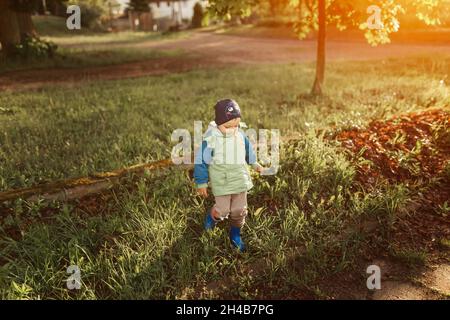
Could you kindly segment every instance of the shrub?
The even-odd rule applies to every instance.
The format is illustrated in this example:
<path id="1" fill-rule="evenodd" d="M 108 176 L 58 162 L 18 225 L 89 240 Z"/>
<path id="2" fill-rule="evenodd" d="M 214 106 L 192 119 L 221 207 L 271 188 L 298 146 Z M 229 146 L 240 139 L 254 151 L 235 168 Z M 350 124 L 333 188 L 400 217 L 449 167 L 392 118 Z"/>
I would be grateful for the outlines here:
<path id="1" fill-rule="evenodd" d="M 104 9 L 96 5 L 89 5 L 81 3 L 80 5 L 79 3 L 81 14 L 81 23 L 83 27 L 90 28 L 94 28 L 99 26 L 100 17 L 104 14 Z"/>
<path id="2" fill-rule="evenodd" d="M 194 5 L 193 11 L 193 15 L 191 24 L 193 28 L 201 28 L 202 26 L 202 22 L 204 17 L 204 13 L 202 5 L 198 2 Z"/>
<path id="3" fill-rule="evenodd" d="M 35 37 L 26 37 L 20 44 L 16 46 L 16 54 L 18 57 L 27 59 L 32 58 L 53 58 L 57 48 L 57 45 L 51 42 L 43 40 L 39 38 Z"/>

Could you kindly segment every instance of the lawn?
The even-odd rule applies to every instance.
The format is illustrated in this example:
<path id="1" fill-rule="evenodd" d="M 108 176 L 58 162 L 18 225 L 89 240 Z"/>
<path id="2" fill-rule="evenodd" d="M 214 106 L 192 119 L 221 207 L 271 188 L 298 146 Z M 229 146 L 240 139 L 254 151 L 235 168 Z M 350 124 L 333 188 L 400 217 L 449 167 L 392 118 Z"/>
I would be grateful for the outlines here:
<path id="1" fill-rule="evenodd" d="M 440 108 L 447 107 L 449 103 L 448 88 L 445 84 L 450 62 L 447 56 L 432 58 L 416 58 L 367 62 L 330 63 L 327 75 L 327 98 L 315 100 L 306 96 L 315 72 L 312 64 L 297 64 L 250 67 L 236 67 L 223 70 L 206 70 L 154 77 L 106 82 L 101 82 L 74 88 L 50 88 L 35 92 L 11 93 L 5 92 L 0 97 L 0 138 L 2 166 L 0 170 L 0 190 L 23 187 L 57 179 L 83 176 L 93 173 L 169 157 L 172 144 L 170 140 L 171 132 L 179 127 L 193 131 L 193 121 L 200 120 L 206 125 L 213 117 L 212 106 L 217 99 L 228 96 L 233 97 L 243 106 L 244 120 L 250 127 L 280 129 L 283 136 L 289 136 L 315 129 L 338 128 L 363 125 L 372 119 L 386 118 L 395 114 L 421 110 L 432 107 Z"/>
<path id="2" fill-rule="evenodd" d="M 157 58 L 178 56 L 182 54 L 182 50 L 160 50 L 148 48 L 136 48 L 135 45 L 149 43 L 156 41 L 175 39 L 189 36 L 189 32 L 168 33 L 166 34 L 159 32 L 146 33 L 142 32 L 123 32 L 115 33 L 95 31 L 83 28 L 80 30 L 68 30 L 65 26 L 65 19 L 51 16 L 46 17 L 34 16 L 33 18 L 37 32 L 42 39 L 56 44 L 58 47 L 55 57 L 43 60 L 31 57 L 26 59 L 18 59 L 14 61 L 8 61 L 0 55 L 0 72 L 18 70 L 37 69 L 60 68 L 78 68 L 111 65 Z"/>
<path id="3" fill-rule="evenodd" d="M 400 114 L 433 109 L 449 110 L 450 100 L 448 81 L 450 56 L 441 56 L 362 62 L 338 62 L 327 64 L 326 96 L 317 99 L 308 95 L 314 74 L 314 64 L 263 65 L 212 70 L 201 70 L 155 77 L 94 83 L 74 88 L 46 88 L 39 91 L 1 94 L 0 99 L 1 190 L 29 186 L 57 179 L 79 176 L 169 157 L 172 144 L 169 137 L 174 129 L 183 128 L 193 131 L 193 121 L 200 120 L 207 124 L 213 117 L 212 104 L 221 97 L 233 97 L 240 103 L 244 120 L 250 127 L 281 129 L 282 139 L 295 138 L 294 142 L 284 143 L 281 152 L 281 168 L 277 176 L 255 177 L 255 186 L 249 197 L 250 216 L 243 233 L 249 247 L 249 253 L 239 254 L 231 250 L 226 228 L 221 227 L 211 234 L 204 234 L 201 229 L 205 208 L 211 204 L 211 199 L 201 200 L 195 196 L 188 173 L 179 168 L 152 173 L 143 178 L 130 177 L 127 182 L 100 195 L 72 202 L 30 203 L 19 199 L 3 205 L 0 233 L 0 294 L 2 298 L 127 299 L 169 298 L 328 298 L 326 279 L 347 270 L 354 271 L 354 282 L 365 288 L 365 269 L 360 268 L 363 259 L 381 251 L 388 255 L 406 258 L 413 266 L 427 258 L 414 243 L 400 245 L 393 235 L 393 227 L 401 213 L 409 210 L 410 200 L 450 177 L 449 166 L 428 181 L 379 181 L 368 186 L 357 179 L 358 166 L 338 142 L 326 138 L 330 133 L 366 127 L 371 120 L 387 119 Z M 71 264 L 81 268 L 82 289 L 72 291 L 66 290 L 67 268 Z M 378 226 L 377 232 L 368 232 L 364 227 L 367 221 L 375 221 Z M 446 214 L 447 207 L 442 204 L 438 215 Z"/>

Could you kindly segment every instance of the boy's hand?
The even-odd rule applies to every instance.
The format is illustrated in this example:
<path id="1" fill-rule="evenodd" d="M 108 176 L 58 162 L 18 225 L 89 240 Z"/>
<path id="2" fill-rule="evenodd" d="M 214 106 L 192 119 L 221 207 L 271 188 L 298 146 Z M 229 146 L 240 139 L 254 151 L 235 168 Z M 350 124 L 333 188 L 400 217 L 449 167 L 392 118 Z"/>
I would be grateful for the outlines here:
<path id="1" fill-rule="evenodd" d="M 254 169 L 260 174 L 265 170 L 265 168 L 261 166 L 259 166 Z"/>
<path id="2" fill-rule="evenodd" d="M 197 193 L 201 196 L 206 198 L 208 195 L 207 188 L 198 188 L 197 191 Z"/>

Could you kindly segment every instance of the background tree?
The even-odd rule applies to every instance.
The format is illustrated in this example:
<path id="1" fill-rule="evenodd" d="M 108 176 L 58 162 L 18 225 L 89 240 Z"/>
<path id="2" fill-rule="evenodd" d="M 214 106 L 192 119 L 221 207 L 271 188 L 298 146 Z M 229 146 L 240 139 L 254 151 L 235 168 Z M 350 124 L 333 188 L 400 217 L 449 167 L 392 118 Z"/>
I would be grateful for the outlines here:
<path id="1" fill-rule="evenodd" d="M 39 38 L 32 19 L 33 14 L 42 14 L 47 11 L 54 15 L 67 16 L 66 10 L 67 6 L 72 4 L 80 6 L 82 19 L 82 26 L 88 28 L 101 27 L 102 21 L 107 19 L 110 9 L 118 3 L 114 0 L 44 0 L 5 0 L 0 0 L 0 42 L 3 54 L 10 58 L 17 55 L 22 57 L 35 56 L 52 56 L 56 46 Z"/>
<path id="2" fill-rule="evenodd" d="M 2 48 L 2 52 L 8 57 L 14 56 L 17 52 L 17 46 L 25 43 L 30 39 L 37 39 L 38 37 L 32 18 L 32 15 L 38 12 L 42 6 L 42 0 L 0 0 L 0 43 Z M 57 2 L 61 7 L 66 0 L 48 0 L 47 4 L 56 7 Z"/>
<path id="3" fill-rule="evenodd" d="M 20 43 L 20 33 L 19 26 L 17 18 L 16 13 L 12 8 L 13 0 L 4 0 L 0 2 L 0 42 L 2 49 L 6 56 L 13 56 L 16 46 Z"/>
<path id="4" fill-rule="evenodd" d="M 9 0 L 2 0 L 0 6 L 0 42 L 5 53 L 8 57 L 14 55 L 16 46 L 24 41 L 28 38 L 37 36 L 36 31 L 31 16 L 35 12 L 37 11 L 39 4 L 39 0 L 17 0 L 13 1 Z"/>
<path id="5" fill-rule="evenodd" d="M 51 14 L 57 16 L 66 16 L 67 2 L 67 0 L 45 0 L 45 4 L 47 9 L 50 13 Z"/>
<path id="6" fill-rule="evenodd" d="M 194 28 L 198 28 L 202 27 L 202 23 L 204 15 L 204 11 L 202 5 L 198 2 L 196 2 L 193 8 L 192 27 Z"/>
<path id="7" fill-rule="evenodd" d="M 318 0 L 318 30 L 317 43 L 316 66 L 316 74 L 312 90 L 312 93 L 317 95 L 322 93 L 322 86 L 324 81 L 325 73 L 325 58 L 326 30 L 326 7 L 325 0 Z"/>
<path id="8" fill-rule="evenodd" d="M 447 16 L 450 9 L 450 0 L 384 0 L 380 1 L 362 0 L 351 1 L 347 0 L 289 0 L 285 5 L 295 13 L 293 20 L 293 28 L 299 39 L 303 39 L 312 32 L 317 31 L 317 40 L 316 75 L 311 93 L 318 95 L 322 94 L 325 75 L 325 54 L 326 32 L 327 26 L 333 26 L 342 31 L 351 26 L 356 27 L 363 31 L 368 42 L 372 45 L 376 45 L 390 42 L 390 34 L 399 30 L 399 15 L 412 11 L 418 19 L 429 25 L 437 25 L 441 23 L 440 16 Z M 263 5 L 266 0 L 209 0 L 209 9 L 212 14 L 229 20 L 233 15 L 243 16 L 249 16 L 253 8 Z M 380 28 L 369 28 L 367 21 L 369 17 L 367 10 L 370 5 L 377 5 L 380 9 Z"/>
<path id="9" fill-rule="evenodd" d="M 290 0 L 268 0 L 268 4 L 270 13 L 272 17 L 276 17 L 283 14 Z"/>
<path id="10" fill-rule="evenodd" d="M 16 13 L 16 20 L 17 18 L 19 28 L 21 41 L 25 41 L 26 38 L 31 37 L 36 37 L 37 35 L 36 30 L 34 24 L 32 20 L 32 15 L 38 11 L 39 5 L 40 0 L 17 0 L 13 2 L 12 8 Z"/>
<path id="11" fill-rule="evenodd" d="M 150 10 L 150 8 L 149 3 L 152 1 L 148 0 L 130 0 L 128 4 L 128 8 L 134 11 L 141 12 L 149 12 Z"/>

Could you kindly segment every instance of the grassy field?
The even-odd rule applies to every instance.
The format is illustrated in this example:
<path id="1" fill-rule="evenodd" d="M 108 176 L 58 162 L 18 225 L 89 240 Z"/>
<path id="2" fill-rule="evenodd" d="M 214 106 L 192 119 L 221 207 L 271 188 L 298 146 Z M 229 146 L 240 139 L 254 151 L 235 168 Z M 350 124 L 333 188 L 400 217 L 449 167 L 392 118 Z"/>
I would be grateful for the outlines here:
<path id="1" fill-rule="evenodd" d="M 75 177 L 169 157 L 171 148 L 170 134 L 177 128 L 193 129 L 193 120 L 211 121 L 213 117 L 212 105 L 220 97 L 233 97 L 240 103 L 244 120 L 251 128 L 279 128 L 283 137 L 295 137 L 298 141 L 284 144 L 281 153 L 282 170 L 274 177 L 255 177 L 255 186 L 249 198 L 250 216 L 243 232 L 250 249 L 245 255 L 231 251 L 226 228 L 221 227 L 211 234 L 202 233 L 202 223 L 206 207 L 211 205 L 211 199 L 203 200 L 196 198 L 187 172 L 176 168 L 139 179 L 130 177 L 128 182 L 101 196 L 72 203 L 28 203 L 20 199 L 6 204 L 0 227 L 0 298 L 34 298 L 94 299 L 117 298 L 139 299 L 154 298 L 325 298 L 323 280 L 346 270 L 353 270 L 358 284 L 365 286 L 365 269 L 359 269 L 360 259 L 368 248 L 384 250 L 415 264 L 426 259 L 419 251 L 397 251 L 387 241 L 397 215 L 421 189 L 404 183 L 382 183 L 369 187 L 360 185 L 356 179 L 356 169 L 338 144 L 326 141 L 318 132 L 335 131 L 353 127 L 364 127 L 371 119 L 387 119 L 394 115 L 433 108 L 449 110 L 450 100 L 448 81 L 450 56 L 439 56 L 364 62 L 340 62 L 327 65 L 326 97 L 314 98 L 308 95 L 314 73 L 313 64 L 299 64 L 241 67 L 96 83 L 74 88 L 48 88 L 33 92 L 3 93 L 0 97 L 0 190 L 17 188 L 62 178 Z M 81 268 L 82 289 L 73 291 L 66 290 L 67 268 L 71 264 Z M 356 227 L 369 220 L 378 221 L 380 233 L 373 234 Z"/>
<path id="2" fill-rule="evenodd" d="M 217 71 L 206 70 L 156 77 L 98 83 L 77 88 L 49 88 L 38 92 L 4 93 L 0 96 L 0 138 L 2 166 L 0 170 L 0 190 L 28 186 L 56 179 L 83 176 L 96 172 L 109 170 L 138 163 L 169 157 L 171 148 L 170 133 L 177 128 L 193 129 L 193 120 L 200 120 L 207 124 L 213 117 L 212 105 L 220 97 L 231 96 L 238 100 L 243 109 L 245 122 L 253 128 L 279 128 L 284 136 L 315 129 L 361 126 L 371 119 L 385 118 L 398 113 L 420 110 L 431 107 L 444 107 L 449 105 L 448 87 L 440 81 L 446 78 L 450 62 L 448 56 L 430 58 L 349 63 L 334 63 L 329 65 L 327 76 L 327 99 L 316 100 L 301 95 L 308 92 L 313 79 L 314 69 L 312 64 L 298 64 L 251 67 L 238 67 Z"/>
<path id="3" fill-rule="evenodd" d="M 65 19 L 51 16 L 46 17 L 34 16 L 33 18 L 38 35 L 44 40 L 58 45 L 58 49 L 54 58 L 44 60 L 35 58 L 21 59 L 14 61 L 7 61 L 0 56 L 0 72 L 18 70 L 37 69 L 60 68 L 76 68 L 111 65 L 169 56 L 177 56 L 182 54 L 182 50 L 157 50 L 146 48 L 129 48 L 133 45 L 139 43 L 151 42 L 157 40 L 171 39 L 190 36 L 188 32 L 181 32 L 164 34 L 160 32 L 145 33 L 143 32 L 127 32 L 113 33 L 94 31 L 83 28 L 80 30 L 68 30 L 65 25 Z"/>

